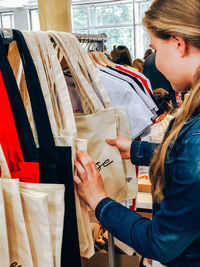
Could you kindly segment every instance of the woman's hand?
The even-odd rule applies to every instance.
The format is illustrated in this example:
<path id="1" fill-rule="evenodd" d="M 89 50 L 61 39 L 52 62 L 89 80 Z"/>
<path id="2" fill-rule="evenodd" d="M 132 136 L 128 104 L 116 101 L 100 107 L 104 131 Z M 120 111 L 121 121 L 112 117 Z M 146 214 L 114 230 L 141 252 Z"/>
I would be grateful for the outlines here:
<path id="1" fill-rule="evenodd" d="M 130 151 L 132 140 L 129 139 L 124 137 L 119 136 L 115 139 L 107 139 L 104 141 L 108 142 L 106 143 L 112 146 L 116 146 L 118 148 L 121 155 L 122 159 L 130 159 Z"/>
<path id="2" fill-rule="evenodd" d="M 74 180 L 76 185 L 77 192 L 83 201 L 94 211 L 97 205 L 103 198 L 107 197 L 106 193 L 100 173 L 98 171 L 94 162 L 86 152 L 82 151 L 77 151 L 76 154 L 76 159 L 74 163 L 75 165 L 75 170 L 77 170 L 77 175 L 74 176 Z"/>

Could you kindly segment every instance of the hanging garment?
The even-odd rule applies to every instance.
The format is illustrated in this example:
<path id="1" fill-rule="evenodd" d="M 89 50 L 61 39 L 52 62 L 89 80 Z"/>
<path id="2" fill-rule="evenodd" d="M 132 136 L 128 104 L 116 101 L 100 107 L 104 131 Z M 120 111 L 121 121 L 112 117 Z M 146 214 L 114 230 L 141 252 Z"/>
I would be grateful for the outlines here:
<path id="1" fill-rule="evenodd" d="M 8 239 L 9 253 L 10 261 L 10 265 L 16 261 L 18 265 L 34 267 L 33 264 L 31 252 L 25 223 L 23 213 L 20 195 L 19 184 L 19 179 L 2 179 L 2 186 L 4 198 L 5 208 L 6 220 Z"/>
<path id="2" fill-rule="evenodd" d="M 1 265 L 2 267 L 6 266 L 5 267 L 9 266 L 10 261 L 9 252 L 8 242 L 7 229 L 6 223 L 5 206 L 3 194 L 2 184 L 2 180 L 0 180 L 0 211 L 1 215 L 0 220 L 0 249 Z"/>
<path id="3" fill-rule="evenodd" d="M 145 87 L 145 88 L 147 91 L 150 96 L 150 92 L 151 90 L 147 81 L 147 79 L 143 78 L 141 74 L 138 73 L 140 72 L 137 72 L 131 69 L 121 66 L 117 65 L 119 66 L 116 66 L 116 69 L 121 70 L 132 75 L 140 80 Z"/>
<path id="4" fill-rule="evenodd" d="M 25 183 L 19 182 L 22 205 L 23 213 L 26 226 L 27 233 L 30 246 L 32 257 L 34 267 L 52 266 L 60 266 L 60 256 L 62 236 L 63 225 L 64 211 L 64 185 L 50 184 L 41 184 Z M 9 170 L 9 169 L 2 149 L 0 145 L 0 165 L 2 170 L 2 174 L 3 180 L 10 180 L 11 176 Z M 13 243 L 16 241 L 14 239 Z"/>
<path id="5" fill-rule="evenodd" d="M 106 189 L 108 194 L 119 201 L 122 201 L 136 196 L 137 192 L 137 182 L 135 178 L 135 167 L 127 165 L 129 161 L 122 161 L 119 151 L 115 148 L 110 146 L 105 142 L 105 138 L 116 138 L 117 134 L 122 133 L 122 128 L 124 132 L 120 135 L 130 137 L 130 131 L 127 119 L 127 116 L 125 108 L 112 108 L 111 103 L 107 94 L 102 85 L 97 87 L 104 101 L 105 98 L 105 106 L 110 107 L 105 109 L 101 102 L 97 96 L 88 80 L 88 76 L 93 77 L 94 81 L 96 76 L 99 78 L 98 73 L 94 78 L 93 69 L 87 66 L 93 66 L 87 54 L 84 50 L 79 49 L 80 44 L 78 42 L 76 38 L 69 34 L 63 33 L 58 33 L 52 32 L 51 36 L 62 51 L 62 52 L 66 59 L 73 77 L 76 82 L 79 94 L 84 100 L 84 107 L 86 110 L 90 110 L 90 115 L 79 116 L 75 117 L 78 134 L 80 138 L 88 139 L 88 152 L 95 161 L 98 168 L 102 175 Z M 122 165 L 125 164 L 126 168 Z M 73 50 L 74 47 L 77 50 Z"/>
<path id="6" fill-rule="evenodd" d="M 46 32 L 23 32 L 31 53 L 33 54 L 33 58 L 37 68 L 38 75 L 42 80 L 47 79 L 49 84 L 49 88 L 45 87 L 42 88 L 43 93 L 47 107 L 48 108 L 52 104 L 46 97 L 50 91 L 51 99 L 57 98 L 53 106 L 56 104 L 57 105 L 56 112 L 60 112 L 57 117 L 61 118 L 62 124 L 62 129 L 56 129 L 51 124 L 55 142 L 59 146 L 66 145 L 71 146 L 72 150 L 72 159 L 74 159 L 75 149 L 75 142 L 78 147 L 83 144 L 87 140 L 80 140 L 76 139 L 76 127 L 69 96 L 66 84 L 63 75 L 62 70 L 57 58 L 56 53 L 50 40 Z M 81 256 L 89 258 L 94 254 L 94 246 L 92 236 L 92 231 L 90 227 L 88 209 L 85 203 L 79 200 L 79 197 L 75 190 L 76 205 L 76 209 L 78 224 L 78 228 L 79 240 Z M 37 64 L 37 58 L 35 58 L 37 47 L 39 52 L 42 56 L 42 60 L 43 64 L 39 67 Z M 45 71 L 45 76 L 41 76 L 40 72 L 43 67 Z M 55 135 L 59 132 L 59 136 Z M 32 44 L 36 44 L 33 47 Z M 64 115 L 64 111 L 66 115 Z"/>
<path id="7" fill-rule="evenodd" d="M 19 141 L 12 112 L 3 79 L 0 73 L 0 105 L 1 113 L 0 120 L 2 129 L 0 133 L 0 142 L 2 146 L 8 162 L 12 177 L 15 178 L 17 177 L 20 178 L 20 181 L 36 183 L 39 183 L 39 167 L 38 163 L 32 162 L 24 162 L 24 160 Z"/>
<path id="8" fill-rule="evenodd" d="M 103 71 L 99 71 L 100 76 L 105 87 L 111 99 L 113 106 L 122 106 L 122 105 L 126 107 L 129 120 L 129 122 L 131 133 L 131 137 L 134 139 L 140 135 L 146 129 L 151 125 L 152 125 L 152 113 L 146 106 L 142 100 L 131 86 L 126 80 L 123 80 L 116 76 L 113 76 L 109 73 Z"/>
<path id="9" fill-rule="evenodd" d="M 19 31 L 13 30 L 14 39 L 17 41 L 18 48 L 22 59 L 30 99 L 37 131 L 38 140 L 40 147 L 35 151 L 35 146 L 34 151 L 39 157 L 41 182 L 56 183 L 63 183 L 66 185 L 65 200 L 66 205 L 65 210 L 63 241 L 62 249 L 61 266 L 69 265 L 69 258 L 72 265 L 70 266 L 81 266 L 79 249 L 77 228 L 75 207 L 74 192 L 71 157 L 71 147 L 56 147 L 54 142 L 44 101 L 34 65 L 23 37 Z M 15 120 L 19 132 L 22 138 L 25 135 L 20 128 L 20 123 L 21 119 L 17 118 Z M 12 87 L 14 97 L 19 94 L 18 89 Z M 34 156 L 27 144 L 28 155 Z M 30 127 L 23 121 L 23 132 L 25 127 Z M 24 106 L 20 106 L 20 109 L 24 109 Z M 18 114 L 15 113 L 14 117 L 17 117 Z M 32 139 L 34 141 L 33 136 Z"/>
<path id="10" fill-rule="evenodd" d="M 131 83 L 137 92 L 149 108 L 153 113 L 155 116 L 155 111 L 158 110 L 158 109 L 154 101 L 154 97 L 151 91 L 148 88 L 148 92 L 145 86 L 141 80 L 135 77 L 135 74 L 131 71 L 124 70 L 120 70 L 116 68 L 112 68 L 108 66 L 109 69 L 114 71 L 118 73 L 118 75 L 121 74 L 123 75 L 125 79 Z"/>

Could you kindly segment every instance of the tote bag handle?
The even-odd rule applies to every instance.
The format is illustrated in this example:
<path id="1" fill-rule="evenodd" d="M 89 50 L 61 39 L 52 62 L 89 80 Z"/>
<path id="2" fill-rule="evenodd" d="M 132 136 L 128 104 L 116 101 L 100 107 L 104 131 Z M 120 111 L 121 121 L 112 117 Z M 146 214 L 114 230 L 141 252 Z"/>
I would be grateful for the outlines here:
<path id="1" fill-rule="evenodd" d="M 33 162 L 37 162 L 39 157 L 38 154 L 35 143 L 30 125 L 28 119 L 24 105 L 17 85 L 16 80 L 11 67 L 7 58 L 6 52 L 1 35 L 0 38 L 0 49 L 1 53 L 0 62 L 0 68 L 3 78 L 6 89 L 14 116 L 16 126 L 20 142 L 21 147 L 23 154 L 27 161 Z M 23 129 L 22 131 L 21 127 L 23 121 Z"/>
<path id="2" fill-rule="evenodd" d="M 69 67 L 71 73 L 76 83 L 78 92 L 82 101 L 83 98 L 86 102 L 85 105 L 94 113 L 104 109 L 104 107 L 91 86 L 91 85 L 83 74 L 84 72 L 82 66 L 80 66 L 79 61 L 77 57 L 76 49 L 72 46 L 70 42 L 62 32 L 49 32 L 49 36 L 53 39 L 56 44 L 60 49 L 62 52 Z M 85 113 L 84 104 L 83 106 L 84 111 Z"/>
<path id="3" fill-rule="evenodd" d="M 79 52 L 80 55 L 83 59 L 84 65 L 91 78 L 99 92 L 103 100 L 105 108 L 111 108 L 112 106 L 112 104 L 108 94 L 105 88 L 95 67 L 92 63 L 91 60 L 88 55 L 84 49 L 80 44 L 80 43 L 76 37 L 72 34 L 68 33 L 64 33 L 67 35 L 71 42 L 73 42 Z"/>
<path id="4" fill-rule="evenodd" d="M 61 111 L 62 116 L 61 117 L 63 125 L 63 130 L 71 131 L 76 132 L 76 126 L 73 111 L 69 94 L 66 82 L 63 74 L 62 69 L 57 58 L 56 53 L 50 40 L 48 36 L 48 33 L 44 32 L 31 32 L 29 33 L 33 35 L 33 37 L 37 39 L 41 46 L 41 48 L 47 51 L 49 60 L 51 65 L 51 69 L 49 68 L 49 72 L 52 72 L 54 76 L 56 88 L 56 91 L 58 102 L 59 107 Z M 49 67 L 49 64 L 48 65 L 47 67 Z"/>
<path id="5" fill-rule="evenodd" d="M 8 166 L 3 150 L 1 144 L 0 145 L 0 160 L 1 176 L 2 178 L 6 178 L 11 179 L 11 176 Z"/>
<path id="6" fill-rule="evenodd" d="M 37 131 L 39 144 L 41 153 L 45 153 L 44 154 L 47 161 L 55 163 L 55 158 L 54 151 L 55 145 L 52 133 L 48 115 L 45 102 L 43 96 L 39 81 L 35 67 L 31 56 L 27 46 L 24 38 L 21 32 L 17 30 L 13 30 L 13 35 L 14 39 L 17 43 L 17 44 L 22 61 L 29 95 L 31 103 L 33 114 L 34 119 Z"/>

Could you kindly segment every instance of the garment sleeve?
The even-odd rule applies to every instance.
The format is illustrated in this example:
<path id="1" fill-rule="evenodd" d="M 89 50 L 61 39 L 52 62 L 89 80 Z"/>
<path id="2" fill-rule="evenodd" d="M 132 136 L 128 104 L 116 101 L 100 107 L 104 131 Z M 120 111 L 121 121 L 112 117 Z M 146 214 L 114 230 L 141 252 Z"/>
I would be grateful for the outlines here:
<path id="1" fill-rule="evenodd" d="M 154 153 L 159 144 L 147 142 L 145 141 L 133 141 L 131 145 L 130 153 L 131 159 L 132 164 L 136 165 L 145 166 L 149 166 L 150 163 L 154 155 Z"/>
<path id="2" fill-rule="evenodd" d="M 175 162 L 171 163 L 174 174 L 172 178 L 171 186 L 161 204 L 152 221 L 141 216 L 109 198 L 103 199 L 97 206 L 96 211 L 96 215 L 98 219 L 108 230 L 112 234 L 122 241 L 135 249 L 140 254 L 145 257 L 157 260 L 163 263 L 168 263 L 175 259 L 192 243 L 200 237 L 200 217 L 199 213 L 200 209 L 200 148 L 199 144 L 200 138 L 200 133 L 198 138 L 192 136 L 182 145 L 181 150 L 177 156 Z"/>

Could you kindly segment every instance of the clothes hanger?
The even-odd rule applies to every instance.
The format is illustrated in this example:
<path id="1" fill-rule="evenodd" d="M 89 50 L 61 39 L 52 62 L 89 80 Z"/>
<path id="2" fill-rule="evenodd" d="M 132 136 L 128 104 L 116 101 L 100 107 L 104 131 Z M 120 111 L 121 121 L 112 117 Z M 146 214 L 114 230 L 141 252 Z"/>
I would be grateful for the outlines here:
<path id="1" fill-rule="evenodd" d="M 103 67 L 106 67 L 106 65 L 101 59 L 98 53 L 99 52 L 93 52 L 91 53 L 93 57 L 97 64 L 98 64 Z"/>
<path id="2" fill-rule="evenodd" d="M 107 65 L 111 66 L 112 67 L 116 67 L 116 64 L 111 61 L 107 58 L 103 52 L 98 52 L 99 54 L 99 56 L 103 62 Z"/>
<path id="3" fill-rule="evenodd" d="M 94 59 L 91 52 L 88 52 L 88 54 L 94 66 L 97 67 L 96 61 Z"/>

